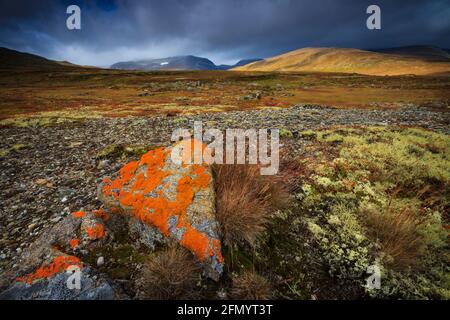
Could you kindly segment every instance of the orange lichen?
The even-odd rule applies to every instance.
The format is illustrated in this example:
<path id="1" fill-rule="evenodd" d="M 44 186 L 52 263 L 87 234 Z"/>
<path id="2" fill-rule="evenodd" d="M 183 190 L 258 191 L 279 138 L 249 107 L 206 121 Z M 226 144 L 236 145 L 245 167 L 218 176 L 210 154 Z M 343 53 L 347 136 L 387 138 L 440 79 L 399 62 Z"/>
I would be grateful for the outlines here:
<path id="1" fill-rule="evenodd" d="M 102 224 L 98 223 L 93 226 L 95 227 L 89 227 L 87 228 L 87 232 L 89 239 L 94 240 L 103 238 L 105 236 L 105 232 L 104 227 Z"/>
<path id="2" fill-rule="evenodd" d="M 92 212 L 94 216 L 99 218 L 106 222 L 107 221 L 111 218 L 110 217 L 108 213 L 104 210 L 102 209 L 98 209 L 100 210 L 93 210 Z"/>
<path id="3" fill-rule="evenodd" d="M 73 240 L 72 238 L 69 242 L 70 245 L 72 249 L 76 248 L 79 244 L 80 240 L 79 242 L 79 239 L 75 238 Z"/>
<path id="4" fill-rule="evenodd" d="M 180 243 L 184 246 L 192 251 L 198 257 L 201 262 L 205 260 L 209 244 L 207 236 L 193 228 L 189 228 L 183 235 Z"/>
<path id="5" fill-rule="evenodd" d="M 219 263 L 222 263 L 223 261 L 223 257 L 221 254 L 221 245 L 220 240 L 216 239 L 214 239 L 210 242 L 212 242 L 212 248 L 210 252 L 210 254 L 211 256 L 215 254 L 217 258 Z"/>
<path id="6" fill-rule="evenodd" d="M 121 209 L 117 207 L 113 207 L 110 209 L 111 213 L 117 214 L 122 212 L 122 209 Z"/>
<path id="7" fill-rule="evenodd" d="M 154 191 L 159 186 L 164 186 L 164 179 L 172 173 L 163 169 L 169 153 L 165 148 L 161 147 L 150 151 L 142 156 L 140 161 L 134 161 L 122 167 L 117 178 L 112 181 L 108 179 L 104 179 L 103 194 L 107 197 L 112 197 L 118 201 L 122 207 L 131 208 L 133 216 L 144 223 L 158 228 L 165 236 L 169 236 L 170 230 L 169 219 L 174 216 L 178 217 L 176 228 L 185 230 L 181 240 L 181 244 L 192 251 L 202 261 L 215 254 L 219 262 L 223 261 L 220 250 L 220 240 L 216 239 L 210 240 L 207 235 L 197 230 L 186 220 L 187 210 L 192 203 L 195 194 L 200 190 L 208 187 L 211 177 L 204 165 L 191 165 L 185 174 L 178 180 L 176 188 L 176 198 L 172 200 L 167 199 L 161 190 Z M 146 197 L 150 192 L 155 192 L 156 197 Z M 145 170 L 137 169 L 145 165 Z"/>
<path id="8" fill-rule="evenodd" d="M 74 212 L 73 211 L 72 216 L 76 218 L 80 218 L 84 217 L 86 213 L 83 211 L 76 211 L 78 212 Z"/>
<path id="9" fill-rule="evenodd" d="M 43 266 L 38 269 L 34 272 L 30 274 L 23 277 L 16 278 L 17 281 L 24 282 L 30 284 L 37 280 L 50 277 L 57 273 L 65 271 L 69 267 L 73 265 L 80 267 L 82 266 L 80 259 L 74 256 L 56 256 L 53 260 L 48 266 Z"/>

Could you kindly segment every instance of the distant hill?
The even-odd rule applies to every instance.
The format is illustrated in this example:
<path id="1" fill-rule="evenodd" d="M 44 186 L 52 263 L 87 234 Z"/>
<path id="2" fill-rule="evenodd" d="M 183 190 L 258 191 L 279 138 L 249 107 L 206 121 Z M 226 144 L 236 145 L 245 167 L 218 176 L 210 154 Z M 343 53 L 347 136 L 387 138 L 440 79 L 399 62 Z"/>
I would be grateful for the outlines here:
<path id="1" fill-rule="evenodd" d="M 72 67 L 77 66 L 66 62 L 59 62 L 47 59 L 37 55 L 21 52 L 14 50 L 2 47 L 0 47 L 0 69 L 26 69 L 30 70 L 53 69 L 60 69 L 68 67 Z"/>
<path id="2" fill-rule="evenodd" d="M 417 57 L 417 56 L 377 52 L 346 48 L 303 48 L 260 61 L 251 63 L 243 66 L 232 69 L 238 71 L 293 71 L 326 72 L 357 73 L 372 75 L 393 75 L 412 74 L 421 75 L 437 73 L 450 73 L 450 61 L 433 61 Z"/>
<path id="3" fill-rule="evenodd" d="M 450 61 L 450 55 L 448 50 L 433 46 L 407 46 L 403 47 L 399 47 L 380 49 L 370 49 L 369 51 L 407 56 L 415 57 L 433 61 Z"/>
<path id="4" fill-rule="evenodd" d="M 260 58 L 257 58 L 253 59 L 247 59 L 241 60 L 232 67 L 237 67 L 247 65 L 247 64 L 259 61 L 260 61 L 264 60 Z"/>
<path id="5" fill-rule="evenodd" d="M 120 62 L 116 63 L 111 66 L 112 69 L 139 70 L 207 70 L 214 70 L 216 67 L 214 63 L 208 59 L 190 55 L 185 56 L 179 56 L 157 59 L 150 59 L 134 61 Z"/>
<path id="6" fill-rule="evenodd" d="M 255 62 L 264 60 L 260 58 L 255 58 L 253 59 L 244 59 L 237 62 L 236 64 L 232 65 L 221 65 L 217 66 L 217 69 L 220 70 L 228 70 L 237 67 L 246 65 Z"/>
<path id="7" fill-rule="evenodd" d="M 121 62 L 116 63 L 111 66 L 112 69 L 135 70 L 144 70 L 148 71 L 157 70 L 227 70 L 235 67 L 244 65 L 252 62 L 262 60 L 260 59 L 248 59 L 239 61 L 236 65 L 215 65 L 210 59 L 189 55 L 185 56 L 179 56 L 155 59 L 149 59 L 133 61 Z"/>

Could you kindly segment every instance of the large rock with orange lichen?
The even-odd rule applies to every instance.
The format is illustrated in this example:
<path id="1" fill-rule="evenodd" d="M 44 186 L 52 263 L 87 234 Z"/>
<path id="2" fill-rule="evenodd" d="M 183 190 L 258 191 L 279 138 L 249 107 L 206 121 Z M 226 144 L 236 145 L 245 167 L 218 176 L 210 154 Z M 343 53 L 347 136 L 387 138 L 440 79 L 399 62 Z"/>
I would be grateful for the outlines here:
<path id="1" fill-rule="evenodd" d="M 217 279 L 222 272 L 223 262 L 218 224 L 215 219 L 215 199 L 211 169 L 205 165 L 179 165 L 172 160 L 171 153 L 180 158 L 183 150 L 179 144 L 173 147 L 155 149 L 143 155 L 140 160 L 131 162 L 123 166 L 115 178 L 105 178 L 99 188 L 99 198 L 107 205 L 112 208 L 120 208 L 129 218 L 129 225 L 132 232 L 139 234 L 141 241 L 151 247 L 157 242 L 165 240 L 175 240 L 195 254 L 198 259 L 205 265 L 209 276 Z"/>

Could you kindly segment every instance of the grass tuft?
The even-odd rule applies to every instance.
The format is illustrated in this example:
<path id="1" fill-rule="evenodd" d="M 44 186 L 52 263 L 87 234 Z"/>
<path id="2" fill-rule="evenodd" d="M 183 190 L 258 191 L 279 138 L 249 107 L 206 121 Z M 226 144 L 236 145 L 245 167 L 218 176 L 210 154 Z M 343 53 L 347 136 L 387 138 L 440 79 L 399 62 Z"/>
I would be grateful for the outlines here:
<path id="1" fill-rule="evenodd" d="M 186 250 L 177 246 L 172 246 L 157 253 L 144 265 L 139 283 L 140 297 L 146 299 L 167 299 L 171 300 L 188 299 L 192 299 L 198 297 L 198 288 L 196 288 L 196 284 L 199 278 L 199 269 L 190 253 Z"/>
<path id="2" fill-rule="evenodd" d="M 381 250 L 386 256 L 385 263 L 394 270 L 404 270 L 409 267 L 417 266 L 423 253 L 424 247 L 424 236 L 420 233 L 420 229 L 424 222 L 424 219 L 419 219 L 416 212 L 413 211 L 411 207 L 407 207 L 399 208 L 391 205 L 381 211 L 375 210 L 367 210 L 363 212 L 364 216 L 364 221 L 368 228 L 367 234 L 369 238 L 380 243 Z"/>
<path id="3" fill-rule="evenodd" d="M 217 165 L 214 167 L 215 179 L 216 201 L 216 217 L 221 227 L 224 241 L 226 245 L 235 245 L 246 243 L 251 246 L 255 246 L 257 239 L 262 236 L 265 230 L 266 224 L 271 214 L 279 208 L 283 207 L 287 200 L 287 193 L 280 178 L 276 176 L 261 176 L 259 167 L 255 165 Z"/>
<path id="4" fill-rule="evenodd" d="M 232 280 L 232 285 L 231 296 L 233 299 L 252 300 L 266 300 L 271 298 L 271 287 L 269 282 L 263 277 L 254 272 L 247 271 L 241 275 L 235 276 Z"/>

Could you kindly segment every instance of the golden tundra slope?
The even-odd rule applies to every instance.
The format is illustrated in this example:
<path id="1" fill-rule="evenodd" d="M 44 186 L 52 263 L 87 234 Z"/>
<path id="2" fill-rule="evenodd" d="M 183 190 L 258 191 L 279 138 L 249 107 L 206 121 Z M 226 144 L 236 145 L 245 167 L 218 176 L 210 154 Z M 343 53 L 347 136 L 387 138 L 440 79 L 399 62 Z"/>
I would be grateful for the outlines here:
<path id="1" fill-rule="evenodd" d="M 391 54 L 345 48 L 303 48 L 260 61 L 232 69 L 238 71 L 300 71 L 354 73 L 373 75 L 395 75 L 412 74 L 421 75 L 443 73 L 450 73 L 450 60 L 446 61 L 434 61 L 411 56 Z"/>

